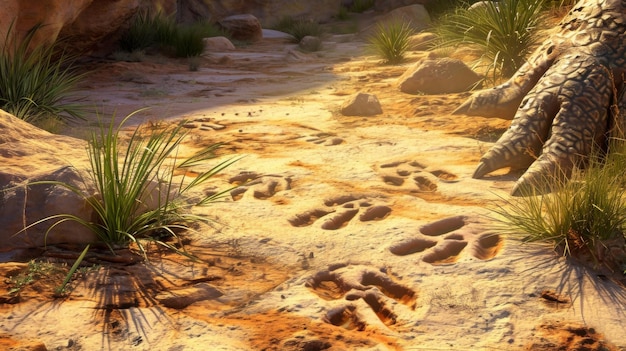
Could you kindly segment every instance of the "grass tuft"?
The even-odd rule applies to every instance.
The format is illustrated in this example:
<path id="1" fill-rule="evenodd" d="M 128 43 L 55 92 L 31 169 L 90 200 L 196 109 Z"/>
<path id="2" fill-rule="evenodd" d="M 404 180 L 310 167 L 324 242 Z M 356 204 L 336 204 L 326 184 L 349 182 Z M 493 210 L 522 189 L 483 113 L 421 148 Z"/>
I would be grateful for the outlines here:
<path id="1" fill-rule="evenodd" d="M 411 43 L 410 38 L 415 32 L 410 22 L 408 22 L 397 19 L 390 21 L 377 24 L 375 32 L 368 40 L 368 48 L 378 56 L 382 58 L 386 64 L 397 64 L 403 61 L 406 53 L 409 49 Z"/>
<path id="2" fill-rule="evenodd" d="M 625 241 L 626 225 L 626 199 L 624 195 L 625 178 L 623 174 L 623 168 L 626 164 L 626 141 L 614 139 L 611 145 L 611 152 L 604 156 L 595 152 L 590 158 L 584 170 L 575 169 L 569 181 L 563 178 L 552 178 L 548 180 L 552 190 L 551 194 L 539 195 L 532 190 L 527 190 L 522 197 L 504 200 L 505 206 L 494 209 L 505 229 L 511 233 L 524 235 L 524 241 L 539 241 L 551 243 L 560 254 L 592 261 L 595 266 L 604 265 L 613 270 L 623 271 L 626 267 Z"/>
<path id="3" fill-rule="evenodd" d="M 71 120 L 83 119 L 84 108 L 76 102 L 68 102 L 75 90 L 75 86 L 85 75 L 74 70 L 73 63 L 76 57 L 65 54 L 57 45 L 46 45 L 34 46 L 33 38 L 42 25 L 38 25 L 31 29 L 20 43 L 14 36 L 10 27 L 0 52 L 0 108 L 17 117 L 33 124 L 46 123 L 53 119 L 56 123 Z"/>
<path id="4" fill-rule="evenodd" d="M 186 195 L 193 189 L 201 185 L 239 159 L 235 157 L 219 163 L 208 170 L 200 173 L 187 183 L 184 175 L 179 183 L 174 183 L 174 175 L 187 173 L 188 168 L 203 165 L 215 156 L 214 152 L 219 148 L 221 144 L 214 144 L 184 158 L 179 157 L 178 150 L 187 134 L 183 121 L 173 126 L 146 130 L 137 127 L 127 140 L 122 138 L 122 127 L 134 114 L 130 114 L 115 128 L 114 119 L 107 125 L 102 125 L 92 135 L 89 146 L 90 171 L 98 196 L 86 193 L 75 187 L 61 182 L 37 182 L 62 186 L 82 197 L 95 211 L 98 220 L 90 221 L 67 214 L 60 214 L 39 220 L 25 229 L 47 221 L 53 221 L 47 232 L 59 224 L 68 221 L 73 221 L 85 226 L 96 234 L 98 238 L 112 250 L 118 247 L 125 247 L 134 243 L 145 256 L 144 242 L 152 242 L 185 254 L 176 247 L 160 239 L 164 237 L 178 238 L 176 232 L 189 229 L 188 224 L 199 221 L 208 222 L 209 219 L 191 214 L 190 209 L 194 206 L 204 206 L 220 198 L 231 189 L 192 200 Z"/>
<path id="5" fill-rule="evenodd" d="M 495 80 L 500 77 L 507 77 L 513 74 L 523 63 L 537 41 L 536 30 L 543 19 L 544 0 L 502 0 L 497 2 L 489 1 L 482 6 L 476 8 L 458 7 L 455 11 L 441 16 L 435 27 L 440 40 L 437 47 L 455 47 L 461 45 L 471 45 L 481 49 L 482 53 L 482 61 L 485 61 Z"/>
<path id="6" fill-rule="evenodd" d="M 323 34 L 323 30 L 321 26 L 316 22 L 311 20 L 301 19 L 296 19 L 292 17 L 283 17 L 272 29 L 284 32 L 289 34 L 294 37 L 294 42 L 298 43 L 306 36 L 313 36 L 318 37 Z"/>

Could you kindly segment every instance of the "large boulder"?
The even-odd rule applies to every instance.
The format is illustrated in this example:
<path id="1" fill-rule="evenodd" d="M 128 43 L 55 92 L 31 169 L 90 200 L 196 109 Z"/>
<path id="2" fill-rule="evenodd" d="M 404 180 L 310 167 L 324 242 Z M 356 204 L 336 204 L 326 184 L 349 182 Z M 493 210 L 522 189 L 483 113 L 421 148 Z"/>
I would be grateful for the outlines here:
<path id="1" fill-rule="evenodd" d="M 121 26 L 131 18 L 139 7 L 141 0 L 76 0 L 71 2 L 59 0 L 3 0 L 0 13 L 0 47 L 2 47 L 9 30 L 21 40 L 28 31 L 37 25 L 42 25 L 34 37 L 31 45 L 51 44 L 60 37 L 67 37 L 66 43 L 71 51 L 83 52 L 94 48 L 119 30 Z"/>
<path id="2" fill-rule="evenodd" d="M 481 81 L 482 77 L 474 72 L 461 61 L 457 59 L 447 58 L 436 60 L 426 60 L 418 62 L 406 71 L 398 80 L 399 89 L 405 93 L 414 94 L 418 93 L 431 94 L 456 93 L 469 90 L 474 87 Z"/>
<path id="3" fill-rule="evenodd" d="M 65 136 L 51 134 L 35 127 L 5 112 L 0 110 L 0 168 L 0 251 L 16 248 L 35 247 L 58 243 L 89 243 L 97 240 L 93 233 L 75 222 L 67 222 L 55 227 L 46 235 L 47 230 L 53 222 L 43 223 L 23 232 L 24 227 L 44 218 L 62 213 L 74 215 L 88 221 L 94 218 L 93 209 L 86 203 L 85 199 L 61 186 L 46 184 L 25 186 L 36 181 L 59 181 L 74 186 L 88 194 L 94 193 L 86 168 L 88 164 L 85 141 Z"/>
<path id="4" fill-rule="evenodd" d="M 261 24 L 255 16 L 250 14 L 244 14 L 238 15 L 229 16 L 218 21 L 218 23 L 224 30 L 228 32 L 233 39 L 237 40 L 253 42 L 261 40 L 263 38 L 263 34 Z"/>

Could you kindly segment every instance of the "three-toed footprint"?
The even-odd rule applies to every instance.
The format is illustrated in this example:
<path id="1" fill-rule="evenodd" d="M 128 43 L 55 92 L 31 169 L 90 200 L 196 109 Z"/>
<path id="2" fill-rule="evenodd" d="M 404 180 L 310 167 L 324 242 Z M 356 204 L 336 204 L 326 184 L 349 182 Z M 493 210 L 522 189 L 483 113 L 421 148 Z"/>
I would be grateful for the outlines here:
<path id="1" fill-rule="evenodd" d="M 417 296 L 417 292 L 397 282 L 388 275 L 385 269 L 377 269 L 369 266 L 359 265 L 337 264 L 317 273 L 308 280 L 306 284 L 309 288 L 324 300 L 337 301 L 345 300 L 338 305 L 328 310 L 323 319 L 327 323 L 349 329 L 364 330 L 368 325 L 367 310 L 360 311 L 357 301 L 362 299 L 384 325 L 391 326 L 397 322 L 397 314 L 393 309 L 403 305 L 414 311 Z"/>
<path id="2" fill-rule="evenodd" d="M 416 236 L 393 244 L 389 249 L 393 254 L 401 256 L 422 253 L 422 261 L 435 265 L 455 263 L 463 257 L 472 257 L 482 260 L 490 259 L 496 256 L 502 248 L 503 240 L 500 235 L 489 231 L 481 231 L 478 223 L 470 222 L 467 216 L 453 216 L 429 223 L 420 228 L 420 233 Z"/>
<path id="3" fill-rule="evenodd" d="M 230 184 L 239 185 L 238 187 L 230 191 L 230 195 L 235 202 L 247 196 L 250 196 L 256 199 L 264 200 L 274 196 L 277 192 L 291 189 L 292 178 L 283 176 L 270 174 L 268 175 L 261 175 L 255 172 L 244 171 L 229 179 Z"/>
<path id="4" fill-rule="evenodd" d="M 438 182 L 456 182 L 459 177 L 452 173 L 439 168 L 430 167 L 418 161 L 412 160 L 402 160 L 381 164 L 379 168 L 383 181 L 387 184 L 396 187 L 408 186 L 411 191 L 428 192 L 435 192 L 438 188 Z"/>
<path id="5" fill-rule="evenodd" d="M 320 228 L 328 230 L 336 230 L 345 227 L 360 211 L 359 220 L 362 222 L 381 220 L 387 217 L 391 212 L 391 208 L 383 204 L 378 204 L 364 195 L 359 195 L 352 194 L 330 198 L 324 201 L 324 206 L 298 214 L 288 220 L 291 225 L 295 227 L 304 227 L 312 225 L 319 220 L 324 220 Z"/>

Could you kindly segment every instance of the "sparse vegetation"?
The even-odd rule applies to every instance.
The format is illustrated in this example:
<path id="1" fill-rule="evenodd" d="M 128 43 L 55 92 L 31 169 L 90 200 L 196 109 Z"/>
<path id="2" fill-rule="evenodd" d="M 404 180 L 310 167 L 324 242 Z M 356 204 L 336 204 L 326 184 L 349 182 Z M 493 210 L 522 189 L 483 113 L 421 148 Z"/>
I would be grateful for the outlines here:
<path id="1" fill-rule="evenodd" d="M 398 19 L 378 24 L 374 33 L 368 40 L 368 45 L 370 50 L 383 59 L 385 63 L 392 64 L 401 63 L 404 59 L 406 53 L 410 47 L 410 38 L 415 32 L 410 22 L 403 21 Z"/>
<path id="2" fill-rule="evenodd" d="M 222 162 L 208 170 L 199 174 L 186 185 L 184 175 L 178 184 L 174 184 L 174 175 L 194 166 L 202 164 L 214 157 L 214 152 L 220 145 L 216 144 L 203 149 L 189 157 L 183 158 L 179 157 L 178 148 L 186 136 L 182 122 L 170 127 L 158 128 L 147 130 L 138 127 L 130 136 L 128 141 L 122 140 L 121 129 L 132 113 L 116 128 L 112 122 L 108 125 L 102 125 L 92 136 L 89 146 L 89 156 L 91 163 L 91 175 L 99 196 L 95 197 L 67 184 L 56 182 L 41 182 L 65 187 L 82 197 L 95 211 L 98 219 L 93 222 L 66 214 L 60 214 L 38 221 L 30 226 L 47 221 L 52 221 L 51 229 L 64 221 L 75 221 L 93 231 L 101 241 L 111 248 L 135 244 L 141 252 L 146 253 L 142 241 L 153 242 L 179 252 L 178 248 L 161 240 L 163 236 L 177 238 L 176 232 L 187 229 L 189 223 L 208 219 L 190 214 L 189 209 L 194 206 L 204 206 L 219 198 L 230 189 L 196 199 L 192 201 L 185 196 L 187 192 L 202 184 L 237 160 L 233 158 Z"/>
<path id="3" fill-rule="evenodd" d="M 437 23 L 435 28 L 440 40 L 437 47 L 455 47 L 459 45 L 469 45 L 480 48 L 483 53 L 482 60 L 488 67 L 487 71 L 491 71 L 494 80 L 502 76 L 507 77 L 516 71 L 524 62 L 527 55 L 532 49 L 537 40 L 536 31 L 543 18 L 544 0 L 504 0 L 497 2 L 486 2 L 481 6 L 470 9 L 466 6 L 459 7 L 453 12 L 442 16 Z"/>
<path id="4" fill-rule="evenodd" d="M 37 124 L 56 124 L 83 118 L 84 108 L 76 102 L 68 102 L 71 98 L 77 83 L 83 78 L 84 74 L 78 72 L 73 68 L 74 57 L 63 52 L 58 45 L 47 45 L 33 46 L 33 39 L 35 34 L 42 26 L 36 26 L 30 30 L 22 41 L 13 40 L 11 27 L 9 30 L 0 53 L 0 108 L 30 123 Z"/>
<path id="5" fill-rule="evenodd" d="M 353 0 L 352 4 L 349 8 L 350 12 L 358 13 L 362 13 L 370 9 L 375 6 L 375 1 L 373 0 Z"/>
<path id="6" fill-rule="evenodd" d="M 293 41 L 297 43 L 301 41 L 305 36 L 313 36 L 320 37 L 323 33 L 322 27 L 316 22 L 311 20 L 303 19 L 297 19 L 290 17 L 283 17 L 277 24 L 273 26 L 273 29 L 287 33 L 294 37 Z"/>
<path id="7" fill-rule="evenodd" d="M 614 140 L 609 154 L 604 157 L 597 152 L 592 155 L 584 171 L 575 169 L 569 182 L 563 178 L 544 180 L 550 184 L 552 193 L 541 195 L 530 189 L 522 197 L 506 200 L 506 206 L 493 210 L 501 217 L 501 221 L 511 233 L 525 233 L 524 241 L 542 241 L 552 243 L 557 251 L 563 255 L 592 260 L 595 265 L 606 265 L 613 270 L 626 270 L 625 236 L 626 230 L 626 199 L 623 194 L 626 181 L 622 172 L 626 164 L 626 142 L 622 140 Z"/>
<path id="8" fill-rule="evenodd" d="M 227 34 L 214 25 L 206 21 L 201 21 L 196 23 L 185 25 L 177 25 L 173 19 L 160 13 L 153 15 L 147 11 L 137 14 L 129 29 L 122 36 L 119 42 L 121 49 L 127 52 L 132 52 L 143 51 L 147 48 L 156 46 L 160 50 L 178 57 L 186 58 L 198 56 L 203 53 L 204 47 L 203 38 L 218 36 L 227 36 Z"/>

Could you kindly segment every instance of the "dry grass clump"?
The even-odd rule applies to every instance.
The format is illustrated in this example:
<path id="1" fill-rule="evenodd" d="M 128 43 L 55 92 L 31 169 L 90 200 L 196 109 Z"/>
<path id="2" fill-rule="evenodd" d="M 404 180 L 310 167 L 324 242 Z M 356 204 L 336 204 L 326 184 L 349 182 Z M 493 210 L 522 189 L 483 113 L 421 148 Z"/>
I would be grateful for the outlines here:
<path id="1" fill-rule="evenodd" d="M 567 257 L 573 257 L 592 262 L 595 267 L 603 266 L 626 274 L 626 199 L 624 192 L 626 181 L 623 171 L 626 166 L 626 141 L 619 139 L 613 139 L 610 146 L 610 152 L 606 155 L 596 152 L 590 157 L 584 170 L 575 168 L 569 182 L 563 177 L 546 179 L 553 192 L 541 195 L 532 189 L 525 190 L 522 197 L 504 200 L 504 206 L 494 209 L 507 231 L 517 235 L 523 235 L 524 241 L 539 241 L 551 243 L 557 252 Z"/>

